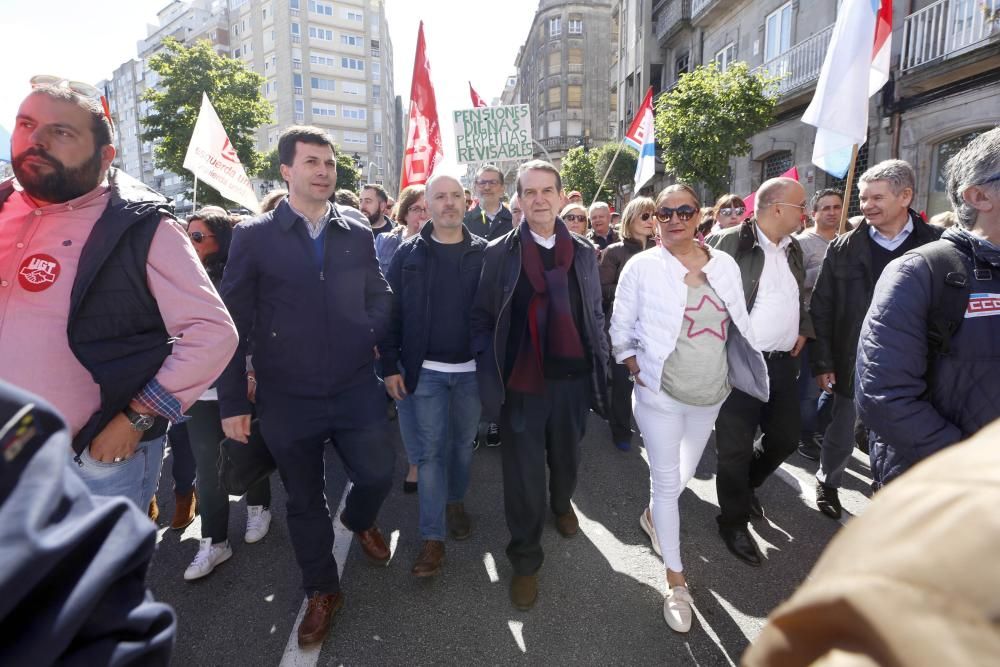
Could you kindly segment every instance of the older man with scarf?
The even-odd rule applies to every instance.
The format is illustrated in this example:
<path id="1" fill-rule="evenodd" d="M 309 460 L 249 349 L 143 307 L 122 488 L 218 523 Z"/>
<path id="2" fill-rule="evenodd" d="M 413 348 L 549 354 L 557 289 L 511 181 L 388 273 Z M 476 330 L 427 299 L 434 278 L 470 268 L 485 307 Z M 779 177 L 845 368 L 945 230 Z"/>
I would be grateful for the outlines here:
<path id="1" fill-rule="evenodd" d="M 548 504 L 555 516 L 556 528 L 563 537 L 571 537 L 578 532 L 578 521 L 571 504 L 588 410 L 592 406 L 602 413 L 606 402 L 607 341 L 605 336 L 598 269 L 592 246 L 582 238 L 575 238 L 557 216 L 561 203 L 562 187 L 558 171 L 549 163 L 533 160 L 520 167 L 516 189 L 526 218 L 517 227 L 488 246 L 471 321 L 472 337 L 485 419 L 498 418 L 503 441 L 502 460 L 506 520 L 512 537 L 506 551 L 514 571 L 510 598 L 517 609 L 530 610 L 537 597 L 537 574 L 544 557 L 540 543 Z M 546 462 L 549 467 L 549 483 L 546 489 Z"/>

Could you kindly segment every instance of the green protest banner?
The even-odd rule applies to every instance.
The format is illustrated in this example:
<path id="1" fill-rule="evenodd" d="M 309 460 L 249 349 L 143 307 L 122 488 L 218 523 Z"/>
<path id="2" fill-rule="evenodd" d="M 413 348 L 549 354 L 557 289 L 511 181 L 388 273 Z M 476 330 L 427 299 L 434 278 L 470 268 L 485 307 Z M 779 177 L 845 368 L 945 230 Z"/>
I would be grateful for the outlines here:
<path id="1" fill-rule="evenodd" d="M 453 115 L 456 137 L 457 163 L 499 162 L 505 160 L 530 159 L 533 154 L 530 114 L 529 105 L 518 105 L 491 107 L 484 107 L 454 111 Z"/>

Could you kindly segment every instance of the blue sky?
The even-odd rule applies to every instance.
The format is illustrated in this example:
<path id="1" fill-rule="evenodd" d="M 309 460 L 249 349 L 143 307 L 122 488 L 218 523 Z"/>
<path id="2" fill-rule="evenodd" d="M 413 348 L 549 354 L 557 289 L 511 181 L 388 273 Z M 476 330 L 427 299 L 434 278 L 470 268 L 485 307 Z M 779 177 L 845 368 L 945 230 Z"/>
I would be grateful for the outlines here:
<path id="1" fill-rule="evenodd" d="M 28 89 L 28 79 L 35 74 L 53 74 L 93 83 L 110 76 L 114 68 L 136 55 L 136 43 L 146 35 L 146 23 L 155 23 L 156 12 L 169 4 L 166 0 L 131 0 L 113 3 L 107 0 L 48 0 L 44 3 L 25 0 L 0 0 L 0 43 L 6 56 L 0 74 L 3 94 L 0 98 L 0 126 L 11 128 L 18 105 Z M 538 1 L 534 0 L 458 4 L 441 0 L 387 0 L 388 19 L 394 50 L 395 93 L 408 102 L 418 23 L 422 18 L 447 152 L 454 141 L 449 111 L 469 107 L 468 80 L 488 102 L 500 94 L 507 76 L 515 71 L 513 63 L 519 46 L 525 39 Z"/>

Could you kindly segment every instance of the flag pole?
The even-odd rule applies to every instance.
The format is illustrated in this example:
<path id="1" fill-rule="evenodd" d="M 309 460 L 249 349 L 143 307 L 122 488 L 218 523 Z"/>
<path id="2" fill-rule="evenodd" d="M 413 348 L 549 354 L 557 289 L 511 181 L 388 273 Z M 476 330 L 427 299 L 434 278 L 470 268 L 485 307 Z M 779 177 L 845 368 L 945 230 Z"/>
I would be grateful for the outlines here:
<path id="1" fill-rule="evenodd" d="M 596 191 L 591 205 L 596 202 L 613 166 L 625 143 L 624 138 L 619 144 L 619 145 Z"/>
<path id="2" fill-rule="evenodd" d="M 855 168 L 859 150 L 858 144 L 853 144 L 852 153 L 852 157 L 846 180 L 843 196 L 843 206 L 838 230 L 838 234 L 844 234 L 847 229 L 847 223 L 849 215 L 849 206 L 855 173 Z"/>

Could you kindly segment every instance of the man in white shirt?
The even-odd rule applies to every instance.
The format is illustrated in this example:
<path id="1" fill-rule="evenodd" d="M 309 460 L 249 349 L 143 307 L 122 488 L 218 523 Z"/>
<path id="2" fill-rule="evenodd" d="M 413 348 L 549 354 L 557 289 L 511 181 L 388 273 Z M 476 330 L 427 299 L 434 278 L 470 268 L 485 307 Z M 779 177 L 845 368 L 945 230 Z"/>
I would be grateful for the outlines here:
<path id="1" fill-rule="evenodd" d="M 805 191 L 797 181 L 786 177 L 767 180 L 758 190 L 756 217 L 708 237 L 708 244 L 732 255 L 740 267 L 751 321 L 752 343 L 765 354 L 770 382 L 770 396 L 766 404 L 735 388 L 721 408 L 716 424 L 718 458 L 717 488 L 721 513 L 718 519 L 720 533 L 728 549 L 746 563 L 757 567 L 762 559 L 748 530 L 749 516 L 762 517 L 764 512 L 754 492 L 797 446 L 800 432 L 799 396 L 798 392 L 799 354 L 807 339 L 813 336 L 805 295 L 805 269 L 801 247 L 792 236 L 800 226 L 807 207 Z M 764 434 L 759 443 L 753 443 L 757 428 Z"/>

